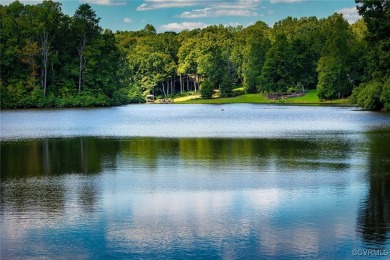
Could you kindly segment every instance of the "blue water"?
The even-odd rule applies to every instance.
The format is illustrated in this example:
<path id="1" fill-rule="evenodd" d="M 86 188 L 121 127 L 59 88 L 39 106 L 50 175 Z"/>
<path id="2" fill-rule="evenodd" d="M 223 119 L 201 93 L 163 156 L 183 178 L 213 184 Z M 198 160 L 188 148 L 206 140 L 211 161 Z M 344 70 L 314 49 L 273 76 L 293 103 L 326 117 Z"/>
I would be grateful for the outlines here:
<path id="1" fill-rule="evenodd" d="M 352 108 L 252 105 L 131 105 L 117 108 L 44 110 L 1 110 L 1 202 L 0 206 L 1 244 L 1 259 L 51 258 L 78 259 L 140 258 L 144 259 L 195 258 L 231 259 L 256 258 L 351 258 L 358 254 L 378 254 L 387 255 L 390 249 L 390 114 L 359 111 Z"/>

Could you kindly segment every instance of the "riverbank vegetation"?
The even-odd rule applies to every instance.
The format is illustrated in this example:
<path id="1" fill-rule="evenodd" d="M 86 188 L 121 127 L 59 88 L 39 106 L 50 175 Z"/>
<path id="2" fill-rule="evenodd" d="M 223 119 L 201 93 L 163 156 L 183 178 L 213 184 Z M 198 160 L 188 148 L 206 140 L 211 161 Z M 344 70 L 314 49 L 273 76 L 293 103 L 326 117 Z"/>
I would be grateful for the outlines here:
<path id="1" fill-rule="evenodd" d="M 175 99 L 174 103 L 193 104 L 220 104 L 243 103 L 251 103 L 274 104 L 290 104 L 313 105 L 329 105 L 348 106 L 352 105 L 347 98 L 342 99 L 326 100 L 321 100 L 318 96 L 318 91 L 314 89 L 315 90 L 308 90 L 304 95 L 290 98 L 286 98 L 270 99 L 267 95 L 263 93 L 249 94 L 245 94 L 234 97 L 229 97 L 221 98 L 217 96 L 210 99 L 203 99 L 198 95 L 193 95 L 186 99 L 184 98 L 179 98 Z"/>
<path id="2" fill-rule="evenodd" d="M 386 1 L 368 1 L 356 0 L 359 12 L 364 18 L 350 25 L 340 13 L 321 19 L 306 17 L 298 19 L 289 17 L 277 22 L 272 28 L 260 21 L 248 27 L 210 26 L 204 29 L 186 30 L 179 33 L 171 32 L 157 33 L 152 24 L 139 31 L 110 31 L 99 26 L 99 19 L 89 4 L 81 4 L 72 17 L 62 13 L 60 3 L 48 1 L 35 5 L 25 5 L 17 1 L 5 6 L 0 5 L 1 25 L 1 108 L 30 107 L 107 106 L 143 102 L 146 95 L 151 94 L 158 98 L 165 99 L 191 92 L 199 93 L 204 103 L 243 102 L 269 102 L 267 95 L 285 95 L 307 92 L 305 96 L 289 99 L 289 102 L 304 103 L 332 102 L 349 97 L 351 102 L 366 109 L 390 110 L 390 38 L 388 33 L 390 29 L 390 9 Z M 212 98 L 216 91 L 220 99 Z"/>

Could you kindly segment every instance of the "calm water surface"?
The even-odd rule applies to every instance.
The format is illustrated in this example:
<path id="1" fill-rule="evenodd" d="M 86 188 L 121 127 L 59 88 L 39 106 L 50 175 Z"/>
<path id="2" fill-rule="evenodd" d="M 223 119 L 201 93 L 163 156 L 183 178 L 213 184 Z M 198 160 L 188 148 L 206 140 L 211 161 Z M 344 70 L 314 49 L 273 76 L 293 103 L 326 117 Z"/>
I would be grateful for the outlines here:
<path id="1" fill-rule="evenodd" d="M 1 259 L 52 258 L 99 259 L 118 258 L 186 258 L 238 259 L 245 258 L 354 258 L 353 253 L 390 256 L 390 114 L 358 111 L 353 108 L 311 107 L 236 104 L 232 105 L 133 105 L 122 107 L 93 109 L 29 110 L 1 110 L 1 188 L 0 192 Z"/>

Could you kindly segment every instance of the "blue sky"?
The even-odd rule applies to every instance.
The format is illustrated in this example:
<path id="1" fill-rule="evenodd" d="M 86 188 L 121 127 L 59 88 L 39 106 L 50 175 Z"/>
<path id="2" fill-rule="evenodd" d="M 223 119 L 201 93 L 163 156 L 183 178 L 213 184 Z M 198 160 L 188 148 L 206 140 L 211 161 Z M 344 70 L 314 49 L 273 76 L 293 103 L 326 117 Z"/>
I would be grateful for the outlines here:
<path id="1" fill-rule="evenodd" d="M 354 0 L 202 0 L 198 1 L 190 0 L 60 0 L 63 12 L 69 15 L 73 15 L 78 6 L 82 3 L 89 3 L 96 12 L 97 16 L 101 18 L 100 25 L 104 28 L 108 28 L 114 31 L 119 30 L 140 30 L 147 24 L 153 24 L 158 32 L 169 31 L 178 31 L 185 29 L 203 28 L 209 25 L 219 24 L 236 26 L 237 25 L 248 26 L 260 20 L 272 26 L 276 22 L 288 16 L 296 17 L 315 16 L 319 18 L 323 18 L 333 14 L 334 12 L 343 13 L 345 18 L 350 22 L 356 21 L 359 18 L 356 11 Z M 41 1 L 29 0 L 22 0 L 23 4 L 40 2 Z"/>

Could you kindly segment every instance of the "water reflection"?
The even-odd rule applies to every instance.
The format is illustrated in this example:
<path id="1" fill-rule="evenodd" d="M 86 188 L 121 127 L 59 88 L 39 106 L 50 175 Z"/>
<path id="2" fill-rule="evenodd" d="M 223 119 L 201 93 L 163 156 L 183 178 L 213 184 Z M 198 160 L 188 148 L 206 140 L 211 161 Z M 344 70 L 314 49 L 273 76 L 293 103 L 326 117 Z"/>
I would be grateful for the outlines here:
<path id="1" fill-rule="evenodd" d="M 368 132 L 367 135 L 369 142 L 369 164 L 367 178 L 369 186 L 369 191 L 367 197 L 360 208 L 358 219 L 358 225 L 357 229 L 368 246 L 377 245 L 385 245 L 389 239 L 390 223 L 390 140 L 390 136 L 388 132 L 384 131 L 376 131 L 372 132 Z"/>
<path id="2" fill-rule="evenodd" d="M 308 140 L 302 139 L 235 139 L 219 138 L 215 139 L 203 138 L 158 139 L 149 137 L 125 139 L 110 139 L 87 137 L 59 139 L 40 139 L 25 141 L 10 141 L 1 143 L 2 154 L 1 159 L 2 180 L 18 178 L 61 175 L 74 173 L 79 174 L 95 174 L 100 173 L 106 168 L 118 168 L 118 159 L 130 163 L 139 163 L 148 168 L 156 168 L 162 160 L 169 160 L 173 164 L 181 162 L 198 163 L 209 166 L 215 166 L 236 165 L 231 170 L 239 170 L 241 164 L 247 165 L 252 164 L 262 169 L 270 169 L 274 167 L 292 170 L 307 168 L 316 169 L 320 167 L 330 168 L 336 170 L 344 170 L 350 166 L 348 160 L 353 148 L 350 140 L 341 138 Z"/>
<path id="3" fill-rule="evenodd" d="M 198 138 L 178 138 L 162 139 L 149 137 L 116 139 L 87 137 L 56 139 L 38 139 L 26 141 L 5 141 L 1 143 L 1 197 L 0 212 L 2 232 L 0 236 L 2 245 L 1 258 L 59 256 L 66 258 L 191 258 L 195 256 L 217 258 L 301 257 L 350 258 L 352 248 L 359 248 L 361 243 L 389 248 L 389 168 L 390 155 L 388 150 L 389 140 L 388 132 L 374 132 L 358 140 L 341 135 L 320 135 L 315 138 L 276 139 Z M 364 177 L 367 169 L 369 173 L 367 183 Z M 363 196 L 368 197 L 359 205 Z"/>
<path id="4" fill-rule="evenodd" d="M 99 141 L 94 138 L 72 138 L 70 139 L 39 139 L 35 140 L 2 142 L 1 145 L 2 154 L 1 159 L 1 165 L 2 179 L 21 177 L 46 176 L 60 175 L 72 173 L 93 174 L 102 172 L 102 163 L 108 164 L 115 162 L 115 155 L 118 150 L 118 142 L 104 142 L 104 140 Z"/>

